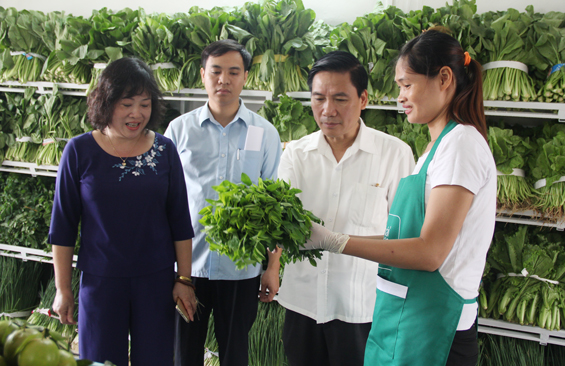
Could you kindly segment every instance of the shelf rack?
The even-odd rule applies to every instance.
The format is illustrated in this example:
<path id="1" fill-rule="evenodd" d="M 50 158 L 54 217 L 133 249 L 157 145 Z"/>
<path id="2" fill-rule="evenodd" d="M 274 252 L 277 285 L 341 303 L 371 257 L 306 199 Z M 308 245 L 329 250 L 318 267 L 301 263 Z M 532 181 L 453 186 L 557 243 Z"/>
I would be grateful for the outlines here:
<path id="1" fill-rule="evenodd" d="M 499 320 L 483 318 L 478 318 L 478 331 L 484 333 L 533 341 L 539 342 L 542 345 L 553 344 L 563 346 L 565 346 L 565 330 L 553 331 L 538 327 L 522 325 Z"/>
<path id="2" fill-rule="evenodd" d="M 25 174 L 29 174 L 35 177 L 39 175 L 44 176 L 57 177 L 58 166 L 40 165 L 34 163 L 7 161 L 6 160 L 1 163 L 0 167 L 0 171 L 7 172 Z"/>
<path id="3" fill-rule="evenodd" d="M 53 263 L 53 256 L 52 252 L 46 252 L 43 250 L 35 249 L 24 247 L 12 245 L 0 244 L 0 255 L 3 256 L 21 259 L 21 260 L 25 261 L 29 261 L 28 260 L 46 263 Z M 76 267 L 77 255 L 73 255 L 73 267 Z"/>
<path id="4" fill-rule="evenodd" d="M 496 220 L 499 222 L 503 222 L 538 226 L 555 228 L 559 231 L 565 231 L 565 217 L 557 218 L 550 218 L 544 217 L 540 214 L 536 212 L 530 210 L 524 211 L 519 211 L 513 212 L 505 210 L 498 210 L 498 212 Z"/>

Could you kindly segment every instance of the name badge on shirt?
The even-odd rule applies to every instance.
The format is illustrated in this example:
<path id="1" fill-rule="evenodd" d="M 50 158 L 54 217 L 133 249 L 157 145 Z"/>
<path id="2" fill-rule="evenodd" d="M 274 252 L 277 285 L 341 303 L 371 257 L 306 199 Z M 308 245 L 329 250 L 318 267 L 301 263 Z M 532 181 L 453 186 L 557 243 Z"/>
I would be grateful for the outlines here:
<path id="1" fill-rule="evenodd" d="M 261 147 L 264 130 L 262 127 L 252 126 L 248 126 L 247 134 L 245 143 L 244 150 L 251 151 L 260 151 Z"/>

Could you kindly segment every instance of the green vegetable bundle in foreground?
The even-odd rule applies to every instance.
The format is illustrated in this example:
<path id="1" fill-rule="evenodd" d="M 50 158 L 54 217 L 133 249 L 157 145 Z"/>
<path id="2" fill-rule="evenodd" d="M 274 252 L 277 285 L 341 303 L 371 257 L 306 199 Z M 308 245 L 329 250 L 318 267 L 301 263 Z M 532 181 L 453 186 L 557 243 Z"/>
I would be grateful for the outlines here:
<path id="1" fill-rule="evenodd" d="M 322 222 L 309 211 L 303 209 L 301 201 L 296 195 L 300 190 L 292 188 L 287 182 L 281 180 L 259 179 L 258 184 L 254 184 L 244 172 L 241 179 L 243 183 L 237 184 L 227 181 L 222 182 L 219 186 L 211 187 L 220 194 L 217 200 L 206 200 L 210 205 L 200 211 L 202 225 L 207 235 L 206 240 L 210 245 L 210 249 L 227 256 L 235 262 L 238 269 L 242 269 L 246 266 L 261 263 L 266 259 L 267 250 L 274 250 L 277 244 L 285 249 L 281 257 L 281 264 L 308 259 L 312 265 L 316 265 L 315 258 L 321 258 L 321 251 L 300 251 L 300 247 L 304 244 L 311 234 L 311 221 Z"/>

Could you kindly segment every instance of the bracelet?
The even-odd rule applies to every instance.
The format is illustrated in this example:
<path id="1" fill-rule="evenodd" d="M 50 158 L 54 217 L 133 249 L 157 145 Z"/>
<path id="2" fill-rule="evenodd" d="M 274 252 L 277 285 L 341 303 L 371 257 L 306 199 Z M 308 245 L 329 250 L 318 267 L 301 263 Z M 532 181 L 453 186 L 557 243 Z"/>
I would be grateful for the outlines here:
<path id="1" fill-rule="evenodd" d="M 196 287 L 195 286 L 192 282 L 191 278 L 179 275 L 178 274 L 174 282 L 177 282 L 189 287 L 190 287 L 195 291 L 196 291 Z"/>
<path id="2" fill-rule="evenodd" d="M 180 276 L 182 275 L 177 275 L 176 278 L 179 279 L 183 280 L 184 281 L 192 282 L 192 279 L 190 277 Z"/>

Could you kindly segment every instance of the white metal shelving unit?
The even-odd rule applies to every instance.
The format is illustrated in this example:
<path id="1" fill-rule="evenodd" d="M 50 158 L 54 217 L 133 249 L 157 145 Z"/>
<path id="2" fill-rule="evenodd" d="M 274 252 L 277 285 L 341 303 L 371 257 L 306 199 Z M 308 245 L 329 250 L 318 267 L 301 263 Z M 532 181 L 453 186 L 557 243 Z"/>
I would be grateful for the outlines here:
<path id="1" fill-rule="evenodd" d="M 557 103 L 492 101 L 485 101 L 485 115 L 518 118 L 552 119 L 565 123 L 565 103 Z M 499 320 L 479 318 L 479 332 L 535 341 L 543 345 L 552 344 L 565 346 L 565 330 L 551 331 L 538 327 L 524 326 Z M 0 92 L 18 92 L 23 93 L 27 87 L 35 87 L 40 94 L 51 93 L 55 84 L 63 95 L 86 96 L 88 85 L 81 85 L 61 83 L 37 82 L 22 84 L 15 82 L 0 83 Z M 551 227 L 561 230 L 565 230 L 565 218 L 554 220 L 549 220 L 532 211 L 517 212 L 499 211 L 496 221 L 538 226 Z M 0 171 L 56 177 L 58 166 L 38 166 L 37 164 L 8 161 L 3 161 L 0 167 Z M 52 253 L 16 246 L 0 244 L 0 255 L 8 256 L 25 260 L 34 260 L 48 263 L 52 263 Z M 180 113 L 185 113 L 185 102 L 198 102 L 203 103 L 207 101 L 207 92 L 203 89 L 183 89 L 173 93 L 164 93 L 164 100 L 180 102 Z M 249 90 L 243 90 L 241 96 L 244 103 L 260 105 L 267 100 L 273 100 L 272 92 Z M 402 114 L 404 110 L 399 102 L 393 99 L 386 100 L 381 104 L 367 105 L 368 109 L 392 110 Z M 300 100 L 305 105 L 310 105 L 310 92 L 288 92 L 288 96 Z M 73 260 L 73 266 L 76 265 L 76 255 Z"/>

